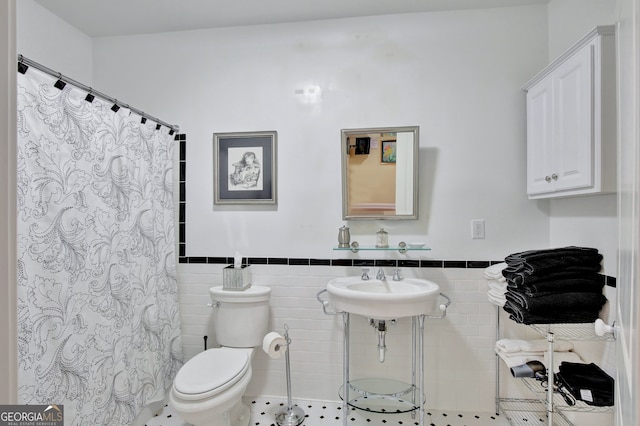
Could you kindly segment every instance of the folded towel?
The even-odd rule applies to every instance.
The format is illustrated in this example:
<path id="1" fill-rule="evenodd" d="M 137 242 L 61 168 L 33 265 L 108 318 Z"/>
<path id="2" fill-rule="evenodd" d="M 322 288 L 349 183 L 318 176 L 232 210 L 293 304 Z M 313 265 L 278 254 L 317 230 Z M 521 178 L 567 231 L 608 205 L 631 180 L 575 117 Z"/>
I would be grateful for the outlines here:
<path id="1" fill-rule="evenodd" d="M 614 404 L 614 379 L 601 369 L 595 363 L 586 364 L 566 362 L 562 362 L 559 368 L 558 379 L 569 391 L 575 398 L 593 406 L 610 406 Z"/>
<path id="2" fill-rule="evenodd" d="M 543 362 L 543 355 L 525 355 L 511 356 L 507 356 L 503 353 L 496 352 L 497 354 L 509 368 L 515 367 L 526 363 L 530 361 L 538 361 Z"/>
<path id="3" fill-rule="evenodd" d="M 599 265 L 603 257 L 601 254 L 594 254 L 592 255 L 582 255 L 578 256 L 572 255 L 559 255 L 556 257 L 547 257 L 547 256 L 536 259 L 529 259 L 518 264 L 509 267 L 511 271 L 516 266 L 520 271 L 525 272 L 533 273 L 548 270 L 553 270 L 572 265 Z"/>
<path id="4" fill-rule="evenodd" d="M 506 279 L 503 278 L 502 280 L 488 279 L 487 282 L 489 289 L 487 293 L 488 299 L 490 302 L 499 306 L 503 306 L 506 301 L 505 294 L 507 291 L 507 284 Z"/>
<path id="5" fill-rule="evenodd" d="M 510 319 L 518 323 L 525 324 L 542 324 L 565 323 L 592 323 L 599 317 L 599 310 L 593 309 L 580 309 L 576 308 L 570 309 L 551 309 L 547 310 L 543 309 L 531 312 L 520 305 L 509 300 L 507 300 L 503 308 L 510 315 Z"/>
<path id="6" fill-rule="evenodd" d="M 560 293 L 579 292 L 601 293 L 604 286 L 605 280 L 604 276 L 594 272 L 591 276 L 577 277 L 572 278 L 550 279 L 546 281 L 541 281 L 534 283 L 517 285 L 510 281 L 507 281 L 507 289 L 520 292 L 532 297 L 538 297 L 544 295 Z"/>
<path id="7" fill-rule="evenodd" d="M 566 278 L 593 278 L 601 269 L 601 265 L 597 263 L 598 264 L 565 266 L 559 269 L 555 269 L 532 272 L 525 271 L 518 267 L 506 268 L 502 271 L 503 275 L 510 284 L 518 286 L 531 284 L 543 281 L 559 280 Z"/>
<path id="8" fill-rule="evenodd" d="M 578 308 L 582 310 L 589 309 L 598 313 L 607 300 L 603 294 L 593 293 L 560 293 L 537 297 L 531 297 L 525 294 L 515 291 L 508 291 L 505 295 L 506 299 L 521 306 L 528 311 L 532 313 L 548 310 L 557 309 L 565 309 Z"/>
<path id="9" fill-rule="evenodd" d="M 489 279 L 493 279 L 502 281 L 506 280 L 502 273 L 502 270 L 507 267 L 507 264 L 504 262 L 495 264 L 488 267 L 484 270 L 484 274 L 485 278 Z"/>
<path id="10" fill-rule="evenodd" d="M 487 297 L 490 302 L 498 306 L 503 307 L 506 302 L 505 293 L 503 292 L 497 292 L 490 290 L 487 293 Z"/>
<path id="11" fill-rule="evenodd" d="M 508 367 L 511 368 L 523 365 L 531 361 L 541 361 L 545 366 L 549 366 L 548 359 L 548 352 L 524 353 L 509 353 L 501 352 L 496 348 L 495 352 Z M 565 361 L 582 362 L 582 359 L 574 352 L 569 351 L 567 352 L 558 352 L 554 351 L 554 366 L 556 366 L 553 372 L 558 371 L 560 362 Z"/>
<path id="12" fill-rule="evenodd" d="M 598 253 L 597 249 L 572 246 L 554 249 L 534 250 L 512 254 L 506 257 L 505 261 L 509 266 L 503 270 L 503 275 L 508 278 L 511 275 L 517 274 L 528 275 L 554 270 L 561 270 L 567 267 L 578 266 L 590 266 L 600 268 L 600 263 L 602 259 L 602 255 Z"/>
<path id="13" fill-rule="evenodd" d="M 510 265 L 522 263 L 529 260 L 538 259 L 549 258 L 553 259 L 559 256 L 588 256 L 598 254 L 598 250 L 594 248 L 571 246 L 566 247 L 546 249 L 531 250 L 510 254 L 505 258 L 505 262 Z"/>
<path id="14" fill-rule="evenodd" d="M 530 340 L 516 339 L 510 339 L 504 338 L 497 341 L 496 340 L 495 349 L 506 354 L 521 352 L 537 353 L 543 355 L 548 349 L 549 345 L 547 339 L 534 339 Z M 573 343 L 568 341 L 558 341 L 554 343 L 554 352 L 565 352 L 572 351 L 574 347 Z"/>
<path id="15" fill-rule="evenodd" d="M 507 290 L 508 285 L 506 281 L 507 280 L 501 281 L 491 279 L 486 281 L 489 288 L 498 291 L 506 292 Z"/>

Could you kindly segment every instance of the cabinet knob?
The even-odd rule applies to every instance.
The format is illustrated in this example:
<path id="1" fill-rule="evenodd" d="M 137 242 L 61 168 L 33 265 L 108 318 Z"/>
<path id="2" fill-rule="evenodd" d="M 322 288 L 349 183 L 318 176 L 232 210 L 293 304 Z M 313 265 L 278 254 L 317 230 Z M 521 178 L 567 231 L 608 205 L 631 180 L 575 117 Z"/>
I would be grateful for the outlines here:
<path id="1" fill-rule="evenodd" d="M 549 176 L 545 176 L 545 181 L 549 183 L 550 181 L 551 183 L 551 177 Z"/>
<path id="2" fill-rule="evenodd" d="M 558 178 L 558 175 L 554 173 L 551 175 L 551 177 L 555 182 Z"/>

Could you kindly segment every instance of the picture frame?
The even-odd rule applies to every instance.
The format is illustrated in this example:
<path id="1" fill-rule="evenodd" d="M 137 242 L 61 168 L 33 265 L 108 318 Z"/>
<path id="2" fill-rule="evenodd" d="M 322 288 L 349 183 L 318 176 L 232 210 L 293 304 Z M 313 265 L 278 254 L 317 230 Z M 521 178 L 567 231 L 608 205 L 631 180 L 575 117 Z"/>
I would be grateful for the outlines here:
<path id="1" fill-rule="evenodd" d="M 385 140 L 381 141 L 381 145 L 382 143 L 381 150 L 381 163 L 385 164 L 389 164 L 396 163 L 396 140 Z"/>
<path id="2" fill-rule="evenodd" d="M 369 155 L 370 151 L 370 137 L 356 137 L 355 151 L 354 154 L 357 155 Z"/>
<path id="3" fill-rule="evenodd" d="M 277 178 L 276 169 L 277 131 L 259 131 L 257 132 L 236 132 L 214 133 L 213 137 L 214 191 L 214 205 L 267 204 L 276 204 Z"/>

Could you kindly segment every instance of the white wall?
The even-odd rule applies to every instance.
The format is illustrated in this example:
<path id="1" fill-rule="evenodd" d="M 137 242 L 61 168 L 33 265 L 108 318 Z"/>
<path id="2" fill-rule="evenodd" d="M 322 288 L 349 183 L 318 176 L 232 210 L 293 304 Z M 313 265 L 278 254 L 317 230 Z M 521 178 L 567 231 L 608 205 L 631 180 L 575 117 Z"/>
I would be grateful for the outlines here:
<path id="1" fill-rule="evenodd" d="M 17 53 L 22 55 L 81 83 L 91 86 L 93 77 L 92 46 L 92 39 L 88 36 L 36 3 L 32 0 L 20 0 L 17 4 Z"/>
<path id="2" fill-rule="evenodd" d="M 421 138 L 420 215 L 419 221 L 387 222 L 350 222 L 352 239 L 364 244 L 374 242 L 374 233 L 383 225 L 389 231 L 392 244 L 401 240 L 422 239 L 433 249 L 429 256 L 438 259 L 501 259 L 511 251 L 548 246 L 548 212 L 526 198 L 524 178 L 524 95 L 519 86 L 546 63 L 546 14 L 543 6 L 459 12 L 447 12 L 158 34 L 133 37 L 102 38 L 94 40 L 94 78 L 96 87 L 179 126 L 187 135 L 187 256 L 227 256 L 237 249 L 247 256 L 332 257 L 341 220 L 340 163 L 340 128 L 419 125 Z M 213 207 L 212 133 L 220 131 L 278 130 L 278 204 L 276 208 Z M 294 92 L 316 84 L 322 89 L 322 101 L 313 105 L 302 104 Z M 486 220 L 486 240 L 471 240 L 470 219 Z"/>
<path id="3" fill-rule="evenodd" d="M 550 63 L 596 26 L 601 25 L 607 25 L 616 23 L 616 9 L 618 0 L 551 0 L 548 5 L 549 47 L 549 59 Z"/>
<path id="4" fill-rule="evenodd" d="M 3 384 L 0 391 L 0 404 L 14 404 L 17 399 L 17 371 L 16 288 L 16 237 L 15 233 L 16 203 L 16 115 L 16 65 L 15 61 L 16 38 L 15 23 L 16 5 L 14 0 L 0 2 L 0 101 L 0 128 L 2 132 L 0 148 L 0 168 L 3 172 L 0 188 L 0 242 L 0 301 L 0 341 L 4 342 L 0 351 L 0 380 Z"/>

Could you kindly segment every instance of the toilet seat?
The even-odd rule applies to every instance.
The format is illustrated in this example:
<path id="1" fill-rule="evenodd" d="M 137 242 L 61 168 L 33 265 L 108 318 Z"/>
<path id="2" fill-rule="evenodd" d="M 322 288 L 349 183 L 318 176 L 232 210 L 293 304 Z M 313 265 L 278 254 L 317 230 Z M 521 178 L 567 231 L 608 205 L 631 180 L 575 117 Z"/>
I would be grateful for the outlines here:
<path id="1" fill-rule="evenodd" d="M 179 371 L 176 376 L 173 385 L 174 391 L 184 400 L 198 400 L 207 398 L 224 391 L 239 381 L 250 368 L 251 360 L 246 350 L 222 347 L 207 350 L 197 355 L 186 363 Z"/>

